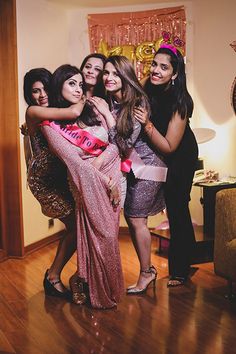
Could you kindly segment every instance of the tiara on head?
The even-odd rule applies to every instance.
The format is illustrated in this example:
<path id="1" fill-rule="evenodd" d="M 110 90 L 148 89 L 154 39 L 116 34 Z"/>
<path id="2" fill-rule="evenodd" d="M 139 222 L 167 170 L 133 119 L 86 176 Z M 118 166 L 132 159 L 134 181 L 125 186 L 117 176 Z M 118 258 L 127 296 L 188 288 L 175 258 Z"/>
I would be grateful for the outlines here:
<path id="1" fill-rule="evenodd" d="M 171 50 L 177 57 L 177 49 L 173 46 L 170 44 L 162 44 L 161 43 L 160 48 L 165 48 Z"/>
<path id="2" fill-rule="evenodd" d="M 158 48 L 166 48 L 170 50 L 176 55 L 177 55 L 177 50 L 179 50 L 183 55 L 184 49 L 184 44 L 186 43 L 177 36 L 174 36 L 170 34 L 172 33 L 165 31 L 163 31 L 162 34 L 162 38 L 159 39 L 156 44 L 156 51 Z"/>

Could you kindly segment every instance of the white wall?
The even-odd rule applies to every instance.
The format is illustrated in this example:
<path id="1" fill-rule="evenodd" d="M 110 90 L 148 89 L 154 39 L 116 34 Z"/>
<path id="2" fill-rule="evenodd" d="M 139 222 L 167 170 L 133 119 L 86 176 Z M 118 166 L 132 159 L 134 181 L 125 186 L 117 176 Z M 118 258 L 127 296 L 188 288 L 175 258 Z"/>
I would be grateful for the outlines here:
<path id="1" fill-rule="evenodd" d="M 22 78 L 25 72 L 31 68 L 39 66 L 45 66 L 51 70 L 66 62 L 79 66 L 83 59 L 90 51 L 89 46 L 87 20 L 87 13 L 102 13 L 139 11 L 151 9 L 184 5 L 187 17 L 187 31 L 186 35 L 187 57 L 187 73 L 188 87 L 195 103 L 195 108 L 193 118 L 191 122 L 192 127 L 208 127 L 216 130 L 216 137 L 213 141 L 200 145 L 200 154 L 204 157 L 206 169 L 217 169 L 221 175 L 236 175 L 236 118 L 230 105 L 230 87 L 235 75 L 235 66 L 236 54 L 229 45 L 235 39 L 235 24 L 236 2 L 232 0 L 219 1 L 207 0 L 199 0 L 176 2 L 159 2 L 155 4 L 134 6 L 84 9 L 68 7 L 66 0 L 64 6 L 42 0 L 33 1 L 29 0 L 17 0 L 18 59 L 19 64 L 20 119 L 23 123 L 25 106 L 22 96 Z M 39 207 L 30 193 L 25 188 L 25 176 L 22 176 L 25 244 L 31 243 L 38 239 L 45 237 L 50 232 L 56 232 L 55 228 L 48 230 L 47 225 L 47 218 L 41 216 Z M 200 190 L 194 188 L 191 205 L 191 213 L 197 222 L 202 223 L 202 211 L 199 202 Z M 150 220 L 150 226 L 154 226 L 163 218 L 155 217 Z M 58 221 L 56 228 L 62 227 Z M 23 154 L 22 156 L 22 166 L 24 167 Z M 122 217 L 121 225 L 125 224 Z"/>
<path id="2" fill-rule="evenodd" d="M 43 0 L 36 1 L 26 0 L 17 0 L 17 39 L 18 61 L 19 108 L 20 126 L 24 121 L 26 105 L 23 98 L 23 78 L 25 73 L 32 68 L 41 67 L 45 67 L 50 70 L 53 71 L 60 65 L 68 62 L 68 25 L 67 12 L 64 7 L 49 3 Z M 24 240 L 25 246 L 41 239 L 62 229 L 62 224 L 57 219 L 53 228 L 48 229 L 48 218 L 42 215 L 39 203 L 35 199 L 26 187 L 26 174 L 23 150 L 23 139 L 21 136 L 22 179 L 23 201 L 24 235 Z"/>
<path id="3" fill-rule="evenodd" d="M 229 44 L 236 39 L 236 27 L 235 23 L 236 1 L 232 0 L 219 1 L 207 0 L 200 0 L 193 2 L 194 32 L 194 68 L 195 114 L 198 118 L 201 126 L 213 128 L 216 132 L 216 136 L 214 140 L 200 146 L 201 150 L 201 154 L 205 159 L 206 168 L 218 170 L 221 176 L 228 175 L 236 176 L 236 118 L 230 103 L 230 91 L 233 80 L 236 75 L 236 54 Z"/>

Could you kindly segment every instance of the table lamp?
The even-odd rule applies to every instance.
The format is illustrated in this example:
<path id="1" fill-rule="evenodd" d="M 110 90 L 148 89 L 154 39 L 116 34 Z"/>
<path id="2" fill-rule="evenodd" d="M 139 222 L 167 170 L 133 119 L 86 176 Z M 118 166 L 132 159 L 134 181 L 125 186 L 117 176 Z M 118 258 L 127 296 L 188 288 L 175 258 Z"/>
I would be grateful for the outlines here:
<path id="1" fill-rule="evenodd" d="M 195 136 L 197 143 L 200 144 L 207 142 L 211 140 L 215 137 L 216 133 L 213 129 L 207 128 L 193 128 L 192 130 Z M 205 169 L 204 168 L 204 162 L 202 158 L 200 157 L 199 156 L 197 164 L 196 171 Z"/>

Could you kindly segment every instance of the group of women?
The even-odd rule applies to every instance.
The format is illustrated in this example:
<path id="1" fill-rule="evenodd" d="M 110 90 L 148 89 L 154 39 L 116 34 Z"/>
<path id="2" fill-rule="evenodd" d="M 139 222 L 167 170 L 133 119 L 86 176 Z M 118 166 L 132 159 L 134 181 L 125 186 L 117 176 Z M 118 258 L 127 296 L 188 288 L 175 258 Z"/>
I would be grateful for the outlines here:
<path id="1" fill-rule="evenodd" d="M 61 270 L 77 249 L 78 268 L 69 281 L 72 293 L 72 300 L 77 304 L 89 303 L 96 308 L 111 308 L 117 305 L 124 291 L 122 271 L 118 241 L 120 207 L 124 207 L 124 213 L 140 264 L 140 272 L 137 283 L 128 287 L 127 294 L 137 294 L 144 293 L 150 285 L 155 286 L 157 271 L 151 263 L 151 237 L 147 224 L 148 216 L 157 214 L 166 207 L 170 224 L 169 281 L 167 286 L 176 286 L 184 284 L 189 275 L 192 252 L 195 240 L 188 206 L 193 175 L 197 158 L 197 144 L 188 123 L 193 109 L 193 102 L 187 90 L 183 56 L 172 46 L 166 46 L 157 50 L 150 71 L 150 75 L 143 87 L 138 80 L 133 67 L 125 56 L 113 56 L 106 58 L 100 54 L 91 54 L 84 59 L 80 69 L 70 65 L 61 65 L 52 75 L 45 69 L 33 69 L 24 76 L 24 95 L 29 106 L 26 112 L 26 122 L 32 148 L 32 155 L 28 168 L 28 181 L 30 189 L 41 205 L 43 213 L 48 216 L 58 218 L 66 225 L 67 235 L 60 241 L 54 261 L 45 274 L 44 285 L 45 294 L 69 298 L 70 293 L 60 281 Z"/>

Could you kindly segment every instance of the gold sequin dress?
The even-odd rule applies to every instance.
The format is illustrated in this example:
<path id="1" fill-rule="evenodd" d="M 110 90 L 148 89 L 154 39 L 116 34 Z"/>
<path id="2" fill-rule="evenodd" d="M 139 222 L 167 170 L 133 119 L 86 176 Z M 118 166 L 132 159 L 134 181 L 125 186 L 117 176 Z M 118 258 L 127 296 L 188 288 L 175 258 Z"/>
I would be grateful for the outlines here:
<path id="1" fill-rule="evenodd" d="M 78 147 L 73 145 L 57 132 L 49 126 L 44 126 L 42 130 L 49 144 L 51 150 L 67 165 L 70 177 L 72 191 L 74 196 L 76 206 L 77 234 L 78 276 L 83 279 L 88 283 L 91 306 L 97 308 L 111 308 L 117 305 L 124 291 L 123 279 L 118 239 L 120 207 L 115 212 L 109 199 L 109 190 L 108 185 L 104 178 L 104 175 L 111 177 L 120 186 L 121 173 L 120 170 L 120 159 L 118 150 L 116 146 L 111 144 L 102 152 L 103 162 L 99 170 L 91 164 L 95 157 L 87 153 Z M 94 135 L 103 141 L 108 142 L 107 128 L 104 120 L 100 117 L 103 125 L 84 128 L 90 133 Z"/>
<path id="2" fill-rule="evenodd" d="M 47 142 L 41 132 L 37 131 L 30 139 L 33 155 L 30 160 L 28 165 L 27 178 L 28 184 L 31 191 L 34 196 L 40 203 L 43 214 L 49 217 L 62 219 L 74 212 L 74 201 L 68 185 L 67 176 L 67 171 L 66 166 L 62 163 L 60 159 L 51 153 L 48 147 Z"/>

